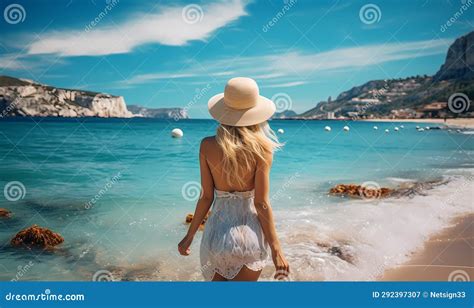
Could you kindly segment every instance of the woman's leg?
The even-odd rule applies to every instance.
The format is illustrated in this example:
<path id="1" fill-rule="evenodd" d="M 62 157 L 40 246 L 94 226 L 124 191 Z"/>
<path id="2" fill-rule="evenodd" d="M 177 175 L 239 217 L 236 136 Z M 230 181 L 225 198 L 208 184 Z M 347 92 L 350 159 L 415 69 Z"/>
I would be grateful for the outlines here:
<path id="1" fill-rule="evenodd" d="M 261 273 L 261 269 L 260 271 L 253 271 L 249 269 L 245 266 L 243 266 L 239 273 L 230 281 L 256 281 L 258 280 Z"/>

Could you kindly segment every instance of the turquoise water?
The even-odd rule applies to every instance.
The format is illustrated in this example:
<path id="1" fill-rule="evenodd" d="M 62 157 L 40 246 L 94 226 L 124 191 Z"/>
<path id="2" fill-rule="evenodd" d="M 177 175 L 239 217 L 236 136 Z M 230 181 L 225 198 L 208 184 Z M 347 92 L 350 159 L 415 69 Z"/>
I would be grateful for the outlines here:
<path id="1" fill-rule="evenodd" d="M 122 279 L 201 280 L 197 258 L 199 235 L 193 245 L 194 254 L 188 258 L 176 256 L 175 247 L 185 232 L 184 217 L 194 210 L 193 186 L 199 179 L 197 156 L 201 138 L 214 134 L 216 124 L 209 120 L 168 121 L 147 119 L 47 119 L 22 120 L 2 119 L 0 123 L 0 188 L 15 180 L 24 186 L 24 198 L 10 202 L 5 195 L 0 197 L 0 208 L 7 208 L 14 213 L 13 218 L 0 220 L 1 265 L 0 280 L 11 280 L 21 272 L 21 280 L 90 280 L 96 271 L 106 269 Z M 339 226 L 348 232 L 357 225 L 345 226 L 339 219 L 348 216 L 338 210 L 342 203 L 355 207 L 357 202 L 327 196 L 328 189 L 338 183 L 376 181 L 379 185 L 392 187 L 401 181 L 439 179 L 447 174 L 462 175 L 473 166 L 474 143 L 471 135 L 449 130 L 429 130 L 418 133 L 415 123 L 404 123 L 397 133 L 393 129 L 401 123 L 381 123 L 329 121 L 275 121 L 270 122 L 274 130 L 283 129 L 280 139 L 285 143 L 284 149 L 276 154 L 271 176 L 272 199 L 281 236 L 291 258 L 300 259 L 310 255 L 311 242 L 329 238 L 346 243 L 349 239 L 336 239 L 330 226 Z M 8 242 L 16 232 L 34 223 L 63 234 L 66 242 L 54 251 L 12 249 Z M 290 233 L 290 226 L 298 217 L 320 229 L 320 234 L 313 234 L 311 241 L 304 239 L 294 242 L 301 234 Z M 300 279 L 328 279 L 341 277 L 318 266 L 312 266 Z M 170 132 L 176 126 L 185 131 L 182 139 L 171 139 Z M 307 260 L 313 265 L 321 258 L 333 258 L 322 251 Z M 372 210 L 365 203 L 358 208 L 366 214 Z M 324 132 L 325 125 L 331 126 L 332 132 Z M 345 124 L 351 128 L 349 132 L 342 131 Z M 317 213 L 326 219 L 318 222 Z"/>

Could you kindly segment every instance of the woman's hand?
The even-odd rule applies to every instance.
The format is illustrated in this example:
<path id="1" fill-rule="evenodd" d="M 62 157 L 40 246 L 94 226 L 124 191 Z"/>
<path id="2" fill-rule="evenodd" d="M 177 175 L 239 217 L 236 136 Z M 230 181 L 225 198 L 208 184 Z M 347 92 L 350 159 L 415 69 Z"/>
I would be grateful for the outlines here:
<path id="1" fill-rule="evenodd" d="M 189 247 L 190 247 L 193 240 L 193 237 L 188 235 L 186 235 L 183 239 L 178 245 L 178 250 L 181 255 L 186 256 L 190 254 L 190 252 L 191 252 Z"/>
<path id="2" fill-rule="evenodd" d="M 274 278 L 279 280 L 283 280 L 289 276 L 290 270 L 289 265 L 281 250 L 277 250 L 277 251 L 272 252 L 272 256 L 276 271 L 274 277 Z"/>

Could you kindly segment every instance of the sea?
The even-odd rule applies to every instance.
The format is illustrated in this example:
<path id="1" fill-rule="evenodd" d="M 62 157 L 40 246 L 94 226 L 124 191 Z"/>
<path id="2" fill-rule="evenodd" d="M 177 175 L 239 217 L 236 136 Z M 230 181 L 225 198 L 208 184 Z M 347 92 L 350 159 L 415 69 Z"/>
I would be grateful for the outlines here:
<path id="1" fill-rule="evenodd" d="M 201 139 L 215 134 L 217 124 L 211 120 L 106 119 L 90 118 L 63 119 L 57 118 L 0 118 L 0 207 L 12 211 L 12 218 L 0 218 L 0 280 L 29 281 L 123 280 L 132 281 L 203 281 L 199 259 L 199 246 L 202 232 L 198 232 L 191 247 L 191 256 L 178 255 L 177 245 L 186 232 L 185 216 L 194 211 L 199 192 L 199 175 L 198 152 Z M 270 197 L 283 250 L 290 264 L 290 280 L 351 280 L 362 281 L 378 279 L 386 269 L 394 267 L 408 260 L 411 254 L 421 248 L 428 237 L 449 226 L 454 218 L 474 212 L 473 197 L 474 140 L 472 132 L 447 128 L 439 129 L 436 124 L 384 122 L 271 120 L 270 124 L 285 146 L 275 154 L 271 175 Z M 36 224 L 61 234 L 66 241 L 53 249 L 29 249 L 11 247 L 10 240 L 18 231 Z M 329 188 L 342 183 L 362 184 L 372 187 L 407 188 L 422 183 L 421 187 L 409 194 L 386 198 L 346 198 L 328 194 Z M 273 267 L 270 259 L 260 279 L 272 281 Z M 179 127 L 184 134 L 183 138 L 171 138 L 171 130 Z"/>

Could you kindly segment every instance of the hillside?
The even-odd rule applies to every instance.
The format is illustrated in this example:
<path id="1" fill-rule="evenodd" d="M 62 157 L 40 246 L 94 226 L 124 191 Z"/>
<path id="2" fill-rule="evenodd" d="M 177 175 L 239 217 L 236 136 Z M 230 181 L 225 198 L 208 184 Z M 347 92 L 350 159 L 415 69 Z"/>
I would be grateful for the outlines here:
<path id="1" fill-rule="evenodd" d="M 398 118 L 450 117 L 474 117 L 474 107 L 472 103 L 470 108 L 461 113 L 453 113 L 448 107 L 447 103 L 450 96 L 455 93 L 463 93 L 470 98 L 474 98 L 474 31 L 464 36 L 459 38 L 450 46 L 445 62 L 434 76 L 414 76 L 400 79 L 374 80 L 341 93 L 334 101 L 325 101 L 318 103 L 316 107 L 297 116 L 299 118 L 314 119 L 337 118 L 373 118 L 377 117 Z"/>
<path id="2" fill-rule="evenodd" d="M 129 105 L 127 109 L 135 115 L 133 116 L 149 118 L 168 119 L 172 118 L 175 119 L 188 119 L 189 117 L 186 110 L 182 108 L 152 108 L 144 107 L 136 105 Z"/>
<path id="3" fill-rule="evenodd" d="M 188 118 L 186 111 L 179 108 L 159 108 L 151 109 L 132 105 L 128 109 L 123 97 L 96 92 L 72 89 L 60 88 L 42 84 L 30 80 L 4 76 L 0 76 L 0 118 L 4 117 L 25 116 L 54 117 L 120 117 L 124 118 L 137 117 L 146 117 L 174 119 Z"/>

